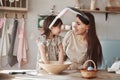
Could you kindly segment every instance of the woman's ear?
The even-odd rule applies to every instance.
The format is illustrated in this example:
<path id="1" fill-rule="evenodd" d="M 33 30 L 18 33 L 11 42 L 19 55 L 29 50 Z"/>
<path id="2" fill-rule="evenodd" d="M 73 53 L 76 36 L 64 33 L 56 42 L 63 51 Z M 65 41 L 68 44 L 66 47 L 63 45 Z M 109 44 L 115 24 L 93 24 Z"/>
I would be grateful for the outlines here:
<path id="1" fill-rule="evenodd" d="M 86 30 L 90 29 L 89 28 L 89 25 L 86 25 Z"/>
<path id="2" fill-rule="evenodd" d="M 88 34 L 89 26 L 89 25 L 86 25 L 86 31 Z"/>
<path id="3" fill-rule="evenodd" d="M 89 26 L 85 28 L 88 30 L 89 28 Z"/>

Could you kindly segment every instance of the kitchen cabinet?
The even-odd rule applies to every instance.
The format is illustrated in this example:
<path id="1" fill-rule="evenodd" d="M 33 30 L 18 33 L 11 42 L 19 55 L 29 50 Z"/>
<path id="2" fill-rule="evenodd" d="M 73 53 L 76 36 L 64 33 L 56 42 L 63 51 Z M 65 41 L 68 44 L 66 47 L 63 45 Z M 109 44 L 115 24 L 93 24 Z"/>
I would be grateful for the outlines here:
<path id="1" fill-rule="evenodd" d="M 4 17 L 4 16 L 8 18 L 16 18 L 14 17 L 19 18 L 23 18 L 21 17 L 26 18 L 27 18 L 28 4 L 28 0 L 0 0 L 0 17 Z"/>
<path id="2" fill-rule="evenodd" d="M 0 0 L 0 11 L 17 11 L 24 12 L 28 11 L 28 0 Z"/>

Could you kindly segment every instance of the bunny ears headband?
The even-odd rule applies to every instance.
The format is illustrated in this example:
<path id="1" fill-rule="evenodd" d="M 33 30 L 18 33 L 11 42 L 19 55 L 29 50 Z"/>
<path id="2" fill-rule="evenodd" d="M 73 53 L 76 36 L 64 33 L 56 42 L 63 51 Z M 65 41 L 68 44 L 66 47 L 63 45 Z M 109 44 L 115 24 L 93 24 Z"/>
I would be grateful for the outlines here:
<path id="1" fill-rule="evenodd" d="M 75 13 L 75 14 L 79 14 L 82 18 L 89 22 L 89 18 L 81 11 L 75 8 L 71 7 L 66 7 L 68 8 L 63 9 L 55 18 L 50 25 L 49 28 L 51 28 L 56 21 L 57 19 L 61 17 L 69 11 Z"/>

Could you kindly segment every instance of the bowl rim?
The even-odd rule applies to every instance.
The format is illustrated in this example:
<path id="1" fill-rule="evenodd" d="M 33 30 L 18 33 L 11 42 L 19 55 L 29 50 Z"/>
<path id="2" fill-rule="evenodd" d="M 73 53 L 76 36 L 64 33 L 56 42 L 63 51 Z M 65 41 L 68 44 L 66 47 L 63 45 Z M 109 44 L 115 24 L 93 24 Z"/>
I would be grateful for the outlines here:
<path id="1" fill-rule="evenodd" d="M 54 63 L 53 64 L 51 63 L 51 64 L 44 64 L 44 63 L 40 63 L 39 66 L 41 66 L 41 68 L 43 68 L 43 70 L 47 71 L 48 73 L 57 74 L 61 73 L 63 71 L 66 69 L 70 66 L 70 64 L 56 64 L 56 63 Z M 55 69 L 55 68 L 57 68 Z M 55 70 L 55 71 L 54 71 Z"/>
<path id="2" fill-rule="evenodd" d="M 70 62 L 66 61 L 62 64 L 54 63 L 48 63 L 46 64 L 39 62 L 39 64 L 50 65 L 70 65 L 72 63 Z M 52 62 L 59 62 L 57 61 L 49 61 Z"/>

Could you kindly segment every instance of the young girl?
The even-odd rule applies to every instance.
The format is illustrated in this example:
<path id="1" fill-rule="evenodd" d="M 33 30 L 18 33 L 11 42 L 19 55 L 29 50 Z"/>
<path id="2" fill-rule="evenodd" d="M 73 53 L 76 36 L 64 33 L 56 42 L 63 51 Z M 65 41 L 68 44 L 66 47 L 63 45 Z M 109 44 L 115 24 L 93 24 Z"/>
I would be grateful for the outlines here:
<path id="1" fill-rule="evenodd" d="M 50 25 L 56 16 L 52 15 L 49 16 L 44 20 L 43 27 L 44 32 L 41 34 L 38 40 L 38 46 L 41 58 L 41 61 L 46 64 L 47 64 L 51 63 L 48 61 L 58 61 L 59 64 L 62 64 L 64 60 L 63 61 L 64 57 L 64 54 L 62 44 L 62 39 L 60 35 L 59 37 L 59 35 L 61 31 L 61 25 L 63 24 L 60 18 L 58 19 L 57 20 L 50 29 L 49 27 Z"/>

